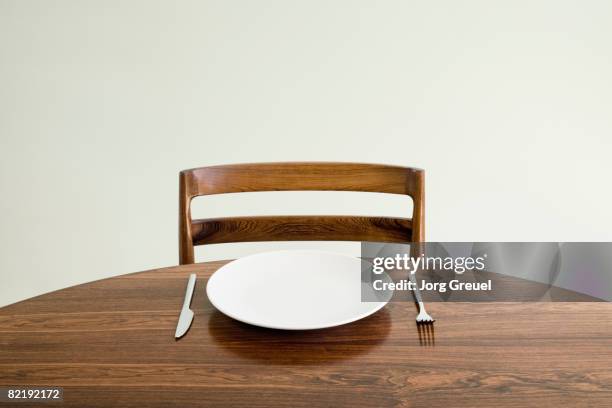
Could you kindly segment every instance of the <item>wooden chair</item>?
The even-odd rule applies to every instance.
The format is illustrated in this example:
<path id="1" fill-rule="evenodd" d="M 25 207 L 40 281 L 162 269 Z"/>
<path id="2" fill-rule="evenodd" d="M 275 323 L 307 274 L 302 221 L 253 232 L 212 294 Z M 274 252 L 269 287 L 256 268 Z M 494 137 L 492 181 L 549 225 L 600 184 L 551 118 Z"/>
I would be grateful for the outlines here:
<path id="1" fill-rule="evenodd" d="M 315 240 L 342 241 L 365 241 L 403 243 L 424 241 L 424 171 L 420 169 L 386 165 L 324 162 L 290 162 L 225 165 L 182 170 L 179 177 L 179 252 L 180 264 L 194 264 L 194 246 L 198 245 L 239 242 Z M 216 194 L 258 191 L 343 191 L 372 192 L 409 195 L 413 201 L 413 213 L 411 218 L 352 216 L 264 216 L 203 219 L 191 220 L 190 204 L 193 197 Z"/>

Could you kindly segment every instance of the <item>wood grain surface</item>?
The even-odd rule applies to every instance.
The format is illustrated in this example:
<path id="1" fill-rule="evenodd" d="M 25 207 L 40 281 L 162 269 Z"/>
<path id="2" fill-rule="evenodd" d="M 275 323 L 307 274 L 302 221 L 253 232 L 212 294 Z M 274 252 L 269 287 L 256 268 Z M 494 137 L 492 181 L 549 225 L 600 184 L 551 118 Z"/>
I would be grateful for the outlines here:
<path id="1" fill-rule="evenodd" d="M 363 241 L 405 243 L 411 240 L 412 219 L 404 218 L 353 216 L 258 216 L 254 217 L 239 217 L 192 220 L 192 233 L 194 245 L 236 242 L 279 241 L 300 240 Z"/>
<path id="2" fill-rule="evenodd" d="M 155 270 L 103 280 L 51 293 L 0 309 L 0 386 L 64 386 L 64 403 L 21 403 L 3 406 L 130 407 L 464 407 L 612 407 L 612 306 L 607 303 L 430 303 L 427 310 L 438 319 L 434 327 L 416 327 L 413 303 L 393 303 L 367 319 L 337 328 L 303 332 L 286 332 L 252 327 L 227 318 L 212 307 L 205 295 L 206 278 L 223 263 L 217 262 Z M 196 317 L 186 337 L 176 342 L 173 336 L 189 272 L 196 272 L 199 276 L 192 305 Z"/>

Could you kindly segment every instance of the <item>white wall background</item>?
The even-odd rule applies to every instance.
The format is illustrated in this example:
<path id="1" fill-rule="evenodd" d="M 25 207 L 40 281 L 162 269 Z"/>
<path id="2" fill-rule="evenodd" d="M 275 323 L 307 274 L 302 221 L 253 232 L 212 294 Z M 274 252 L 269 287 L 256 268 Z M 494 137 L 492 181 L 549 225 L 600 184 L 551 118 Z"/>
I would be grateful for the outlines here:
<path id="1" fill-rule="evenodd" d="M 476 1 L 170 1 L 0 0 L 0 306 L 80 282 L 177 263 L 177 172 L 183 168 L 237 162 L 312 160 L 383 162 L 427 169 L 427 231 L 429 240 L 550 240 L 557 241 L 610 240 L 612 227 L 610 180 L 612 173 L 612 2 L 543 0 L 506 2 Z M 319 193 L 257 193 L 244 199 L 234 196 L 206 198 L 196 202 L 196 215 L 209 215 L 337 212 L 405 215 L 405 201 L 346 193 L 323 196 Z M 273 247 L 265 244 L 210 247 L 200 259 L 226 258 Z M 352 244 L 313 244 L 354 252 Z"/>

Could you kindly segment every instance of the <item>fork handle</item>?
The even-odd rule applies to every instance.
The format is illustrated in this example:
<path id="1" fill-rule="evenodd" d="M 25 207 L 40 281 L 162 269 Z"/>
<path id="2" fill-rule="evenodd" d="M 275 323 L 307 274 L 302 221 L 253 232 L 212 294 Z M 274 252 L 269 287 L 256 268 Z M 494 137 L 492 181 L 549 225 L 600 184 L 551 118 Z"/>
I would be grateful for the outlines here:
<path id="1" fill-rule="evenodd" d="M 407 272 L 409 273 L 409 279 L 413 284 L 414 289 L 412 291 L 416 301 L 419 303 L 419 308 L 423 308 L 423 302 L 421 294 L 416 281 L 415 276 L 416 275 L 411 272 Z"/>

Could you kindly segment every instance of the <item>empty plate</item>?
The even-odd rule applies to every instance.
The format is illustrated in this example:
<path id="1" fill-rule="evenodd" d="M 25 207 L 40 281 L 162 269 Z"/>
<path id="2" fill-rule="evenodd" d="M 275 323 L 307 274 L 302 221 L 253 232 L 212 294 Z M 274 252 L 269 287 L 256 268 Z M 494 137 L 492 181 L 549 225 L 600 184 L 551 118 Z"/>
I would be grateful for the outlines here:
<path id="1" fill-rule="evenodd" d="M 361 281 L 362 261 L 358 258 L 330 252 L 303 250 L 287 250 L 257 254 L 235 260 L 218 269 L 208 281 L 206 290 L 211 303 L 220 311 L 230 317 L 245 323 L 273 329 L 298 330 L 318 329 L 331 327 L 353 322 L 370 315 L 381 309 L 388 302 L 390 294 L 385 295 L 379 302 L 361 302 L 362 289 L 372 291 L 371 285 Z M 392 281 L 384 274 L 379 277 L 386 282 Z"/>

